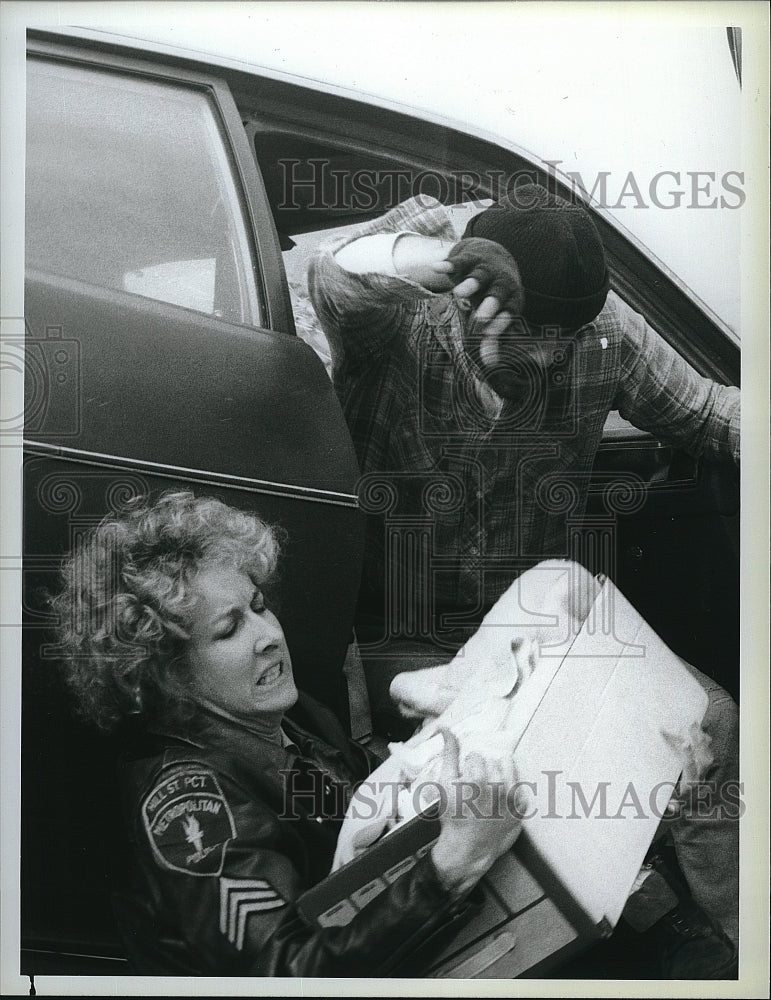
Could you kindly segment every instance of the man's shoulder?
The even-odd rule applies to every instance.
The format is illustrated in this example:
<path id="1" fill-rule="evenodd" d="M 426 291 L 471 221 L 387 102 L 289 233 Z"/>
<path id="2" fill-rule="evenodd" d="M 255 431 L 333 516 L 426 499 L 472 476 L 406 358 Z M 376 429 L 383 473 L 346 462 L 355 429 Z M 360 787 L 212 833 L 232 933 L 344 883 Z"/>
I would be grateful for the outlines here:
<path id="1" fill-rule="evenodd" d="M 610 290 L 602 310 L 587 328 L 596 331 L 601 344 L 605 340 L 609 344 L 616 344 L 626 338 L 635 336 L 644 322 L 644 318 L 614 291 Z"/>
<path id="2" fill-rule="evenodd" d="M 596 321 L 612 324 L 623 324 L 629 317 L 637 315 L 626 302 L 612 288 L 608 293 L 606 301 Z"/>

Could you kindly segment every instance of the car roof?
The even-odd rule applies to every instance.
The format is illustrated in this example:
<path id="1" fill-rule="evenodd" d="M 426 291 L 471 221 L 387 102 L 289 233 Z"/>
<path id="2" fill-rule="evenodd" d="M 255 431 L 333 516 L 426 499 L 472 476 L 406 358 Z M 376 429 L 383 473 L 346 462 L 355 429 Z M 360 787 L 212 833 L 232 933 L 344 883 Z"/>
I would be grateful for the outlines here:
<path id="1" fill-rule="evenodd" d="M 535 162 L 572 175 L 616 223 L 632 234 L 727 326 L 738 333 L 740 310 L 741 126 L 741 93 L 724 26 L 671 27 L 665 18 L 608 17 L 599 21 L 522 17 L 514 5 L 481 5 L 471 19 L 467 5 L 445 5 L 438 19 L 434 10 L 411 9 L 398 18 L 354 5 L 249 5 L 216 19 L 205 9 L 179 23 L 119 24 L 115 42 L 159 53 L 185 54 L 209 64 L 289 80 L 446 123 L 523 151 Z M 74 32 L 95 37 L 91 29 Z"/>

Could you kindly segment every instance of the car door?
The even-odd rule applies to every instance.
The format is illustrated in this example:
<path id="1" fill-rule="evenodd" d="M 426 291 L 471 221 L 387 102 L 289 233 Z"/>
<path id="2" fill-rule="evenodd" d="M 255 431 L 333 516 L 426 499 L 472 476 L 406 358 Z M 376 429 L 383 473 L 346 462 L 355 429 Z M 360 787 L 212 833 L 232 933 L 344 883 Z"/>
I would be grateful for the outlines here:
<path id="1" fill-rule="evenodd" d="M 75 719 L 57 672 L 56 621 L 48 604 L 58 585 L 58 566 L 80 534 L 133 497 L 187 488 L 253 511 L 286 531 L 279 600 L 298 683 L 346 718 L 348 702 L 342 667 L 349 646 L 361 553 L 361 526 L 355 493 L 356 463 L 345 423 L 322 363 L 295 334 L 272 215 L 227 84 L 208 73 L 117 53 L 111 45 L 83 48 L 43 33 L 29 38 L 25 325 L 26 337 L 24 458 L 21 928 L 24 972 L 122 971 L 109 899 L 110 871 L 122 856 L 118 803 L 113 774 L 116 747 L 109 738 L 86 728 Z"/>

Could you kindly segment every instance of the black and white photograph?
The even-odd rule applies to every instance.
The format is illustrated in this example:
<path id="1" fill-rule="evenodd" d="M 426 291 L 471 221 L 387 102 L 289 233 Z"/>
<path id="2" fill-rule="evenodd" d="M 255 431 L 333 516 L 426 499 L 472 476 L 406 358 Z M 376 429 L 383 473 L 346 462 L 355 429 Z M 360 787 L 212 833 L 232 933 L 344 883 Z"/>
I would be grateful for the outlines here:
<path id="1" fill-rule="evenodd" d="M 769 363 L 769 6 L 759 2 L 0 2 L 2 106 L 0 678 L 2 995 L 765 997 L 769 987 Z"/>

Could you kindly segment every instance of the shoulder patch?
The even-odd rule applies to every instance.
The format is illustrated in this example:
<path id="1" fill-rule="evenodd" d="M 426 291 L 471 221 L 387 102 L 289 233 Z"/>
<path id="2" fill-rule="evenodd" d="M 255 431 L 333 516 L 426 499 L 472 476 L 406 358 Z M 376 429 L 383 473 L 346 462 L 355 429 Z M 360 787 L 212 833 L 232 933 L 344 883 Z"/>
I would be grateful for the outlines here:
<path id="1" fill-rule="evenodd" d="M 236 829 L 232 814 L 215 774 L 207 767 L 187 764 L 180 768 L 166 773 L 142 802 L 142 819 L 156 862 L 166 869 L 199 876 L 218 876 L 222 870 L 225 849 L 229 841 L 236 838 Z"/>

